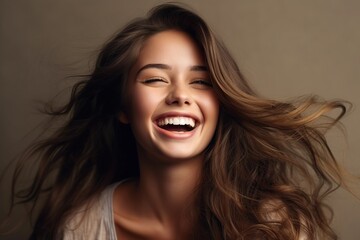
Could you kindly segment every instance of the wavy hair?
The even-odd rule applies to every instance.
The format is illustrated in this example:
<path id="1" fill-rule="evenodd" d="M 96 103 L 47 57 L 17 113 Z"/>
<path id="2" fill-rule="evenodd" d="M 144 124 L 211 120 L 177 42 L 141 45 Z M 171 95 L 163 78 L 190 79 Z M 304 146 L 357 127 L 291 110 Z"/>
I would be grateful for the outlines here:
<path id="1" fill-rule="evenodd" d="M 166 30 L 175 29 L 186 33 L 196 42 L 207 63 L 213 86 L 220 103 L 221 109 L 216 133 L 206 151 L 202 181 L 197 193 L 199 197 L 199 220 L 201 227 L 195 236 L 204 236 L 208 239 L 296 239 L 303 233 L 310 239 L 337 239 L 336 235 L 330 227 L 323 200 L 326 195 L 342 184 L 343 175 L 324 137 L 325 131 L 337 123 L 346 111 L 346 103 L 339 101 L 324 101 L 312 96 L 291 102 L 281 102 L 262 98 L 252 90 L 226 48 L 210 29 L 202 18 L 192 11 L 175 4 L 163 4 L 152 9 L 147 17 L 135 20 L 127 25 L 106 43 L 99 54 L 93 72 L 74 85 L 70 99 L 67 104 L 59 108 L 48 108 L 46 113 L 56 118 L 66 116 L 65 122 L 51 135 L 31 146 L 18 165 L 14 175 L 12 193 L 12 204 L 25 203 L 39 204 L 40 196 L 44 195 L 32 232 L 31 239 L 56 239 L 70 214 L 96 196 L 111 183 L 139 175 L 135 140 L 129 127 L 118 122 L 118 114 L 126 105 L 126 88 L 127 74 L 134 63 L 144 42 L 152 35 Z M 31 157 L 38 160 L 38 167 L 34 179 L 26 189 L 17 192 L 18 177 L 23 170 L 23 166 Z M 326 117 L 327 113 L 335 109 L 340 109 L 336 118 Z"/>

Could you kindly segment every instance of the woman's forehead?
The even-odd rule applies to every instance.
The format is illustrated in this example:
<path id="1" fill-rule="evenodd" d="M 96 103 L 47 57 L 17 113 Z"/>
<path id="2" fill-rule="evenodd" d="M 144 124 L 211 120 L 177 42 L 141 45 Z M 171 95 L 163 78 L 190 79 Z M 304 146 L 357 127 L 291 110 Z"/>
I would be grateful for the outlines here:
<path id="1" fill-rule="evenodd" d="M 156 34 L 147 39 L 144 43 L 139 53 L 137 60 L 137 65 L 144 66 L 142 65 L 153 64 L 182 65 L 187 66 L 193 65 L 196 66 L 202 66 L 206 64 L 200 50 L 194 40 L 190 36 L 183 32 L 175 30 L 168 30 Z"/>

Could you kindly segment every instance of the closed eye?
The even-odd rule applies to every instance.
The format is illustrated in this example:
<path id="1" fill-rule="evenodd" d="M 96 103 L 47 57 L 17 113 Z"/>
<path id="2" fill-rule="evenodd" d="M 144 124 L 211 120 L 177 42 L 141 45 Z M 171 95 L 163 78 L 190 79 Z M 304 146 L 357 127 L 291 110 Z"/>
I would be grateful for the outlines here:
<path id="1" fill-rule="evenodd" d="M 198 79 L 199 80 L 195 80 L 191 82 L 191 84 L 200 85 L 198 86 L 207 87 L 212 87 L 212 83 L 208 80 Z"/>
<path id="2" fill-rule="evenodd" d="M 147 79 L 143 80 L 143 83 L 147 84 L 162 83 L 167 83 L 167 81 L 165 79 L 161 78 L 150 78 L 152 79 Z"/>

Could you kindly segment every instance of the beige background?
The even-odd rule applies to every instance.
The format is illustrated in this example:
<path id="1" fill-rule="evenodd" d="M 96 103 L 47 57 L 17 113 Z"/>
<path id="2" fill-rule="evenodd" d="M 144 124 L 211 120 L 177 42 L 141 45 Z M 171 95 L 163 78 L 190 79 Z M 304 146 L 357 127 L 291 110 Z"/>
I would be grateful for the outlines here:
<path id="1" fill-rule="evenodd" d="M 288 0 L 208 1 L 194 0 L 182 2 L 188 3 L 203 16 L 228 46 L 239 63 L 242 70 L 253 85 L 260 93 L 271 98 L 282 99 L 308 94 L 318 94 L 327 99 L 340 98 L 351 101 L 354 105 L 354 110 L 344 121 L 348 131 L 347 146 L 338 133 L 331 134 L 331 142 L 338 156 L 349 170 L 355 174 L 360 175 L 359 149 L 360 133 L 359 119 L 360 91 L 360 1 L 354 0 Z M 66 76 L 88 72 L 91 67 L 96 51 L 107 38 L 130 19 L 142 15 L 158 1 L 105 0 L 107 1 L 73 0 L 52 1 L 48 0 L 0 0 L 0 83 L 0 170 L 34 138 L 38 130 L 32 130 L 40 124 L 44 117 L 36 111 L 37 100 L 49 100 L 57 93 L 73 83 Z M 349 240 L 360 239 L 360 202 L 345 192 L 339 191 L 328 200 L 335 210 L 334 227 L 342 239 Z M 8 180 L 7 176 L 1 187 L 1 207 L 0 216 L 4 216 L 8 194 Z M 22 239 L 27 234 L 25 225 L 18 234 L 0 239 Z M 17 221 L 26 218 L 19 211 L 15 217 Z"/>

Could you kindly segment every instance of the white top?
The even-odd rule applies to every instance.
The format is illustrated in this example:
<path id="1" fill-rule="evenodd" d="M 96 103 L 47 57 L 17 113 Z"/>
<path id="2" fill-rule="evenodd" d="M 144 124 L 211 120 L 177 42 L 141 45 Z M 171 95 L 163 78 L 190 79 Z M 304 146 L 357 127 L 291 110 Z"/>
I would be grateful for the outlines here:
<path id="1" fill-rule="evenodd" d="M 104 190 L 101 194 L 98 200 L 91 204 L 87 210 L 88 211 L 82 210 L 76 213 L 66 224 L 65 228 L 63 232 L 63 240 L 97 240 L 101 239 L 112 240 L 117 240 L 116 232 L 113 217 L 113 197 L 114 189 L 122 182 L 118 182 L 111 185 Z"/>

